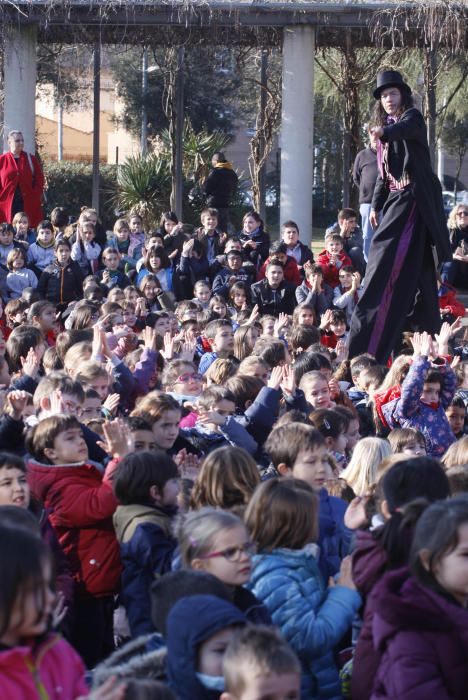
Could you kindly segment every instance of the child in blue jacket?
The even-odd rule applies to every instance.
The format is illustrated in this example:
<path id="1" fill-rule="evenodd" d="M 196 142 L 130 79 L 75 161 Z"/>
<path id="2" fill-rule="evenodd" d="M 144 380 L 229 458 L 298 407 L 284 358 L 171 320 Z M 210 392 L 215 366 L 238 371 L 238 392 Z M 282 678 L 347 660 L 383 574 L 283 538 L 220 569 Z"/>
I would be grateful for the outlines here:
<path id="1" fill-rule="evenodd" d="M 330 495 L 324 485 L 331 476 L 331 470 L 328 460 L 328 454 L 324 437 L 318 430 L 308 425 L 293 422 L 274 428 L 265 444 L 265 449 L 277 473 L 286 477 L 291 476 L 303 480 L 316 491 L 319 498 L 319 522 L 318 543 L 320 550 L 318 565 L 325 580 L 337 573 L 340 569 L 342 559 L 348 554 L 352 533 L 344 524 L 344 515 L 347 505 L 342 499 Z"/>
<path id="2" fill-rule="evenodd" d="M 306 700 L 341 700 L 342 696 L 338 672 L 334 658 L 334 649 L 351 625 L 353 617 L 361 605 L 361 599 L 355 588 L 351 575 L 351 561 L 349 556 L 342 561 L 338 583 L 331 579 L 327 588 L 320 573 L 317 561 L 318 503 L 313 489 L 305 482 L 294 478 L 273 478 L 261 484 L 256 490 L 246 510 L 245 521 L 259 552 L 253 558 L 254 565 L 249 587 L 258 599 L 264 603 L 281 633 L 299 657 L 302 667 L 301 699 Z"/>
<path id="3" fill-rule="evenodd" d="M 120 548 L 123 566 L 121 599 L 126 610 L 132 637 L 154 631 L 151 619 L 150 588 L 156 577 L 170 571 L 173 553 L 177 544 L 172 534 L 172 521 L 177 512 L 177 499 L 179 491 L 179 477 L 177 465 L 163 452 L 150 451 L 128 454 L 118 466 L 113 481 L 114 492 L 120 503 L 113 517 L 113 522 Z"/>

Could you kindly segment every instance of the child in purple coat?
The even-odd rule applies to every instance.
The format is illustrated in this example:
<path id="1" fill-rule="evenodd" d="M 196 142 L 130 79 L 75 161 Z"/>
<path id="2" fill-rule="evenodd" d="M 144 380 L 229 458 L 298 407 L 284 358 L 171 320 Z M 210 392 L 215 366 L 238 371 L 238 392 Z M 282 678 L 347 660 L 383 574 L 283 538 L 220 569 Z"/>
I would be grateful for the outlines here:
<path id="1" fill-rule="evenodd" d="M 434 503 L 422 515 L 416 526 L 410 558 L 410 570 L 402 569 L 389 573 L 380 581 L 375 590 L 376 611 L 373 622 L 374 643 L 382 657 L 375 681 L 371 700 L 425 700 L 430 697 L 439 700 L 466 700 L 468 684 L 468 556 L 468 497 L 461 496 L 453 499 Z"/>
<path id="2" fill-rule="evenodd" d="M 426 333 L 414 333 L 412 340 L 413 348 L 412 364 L 406 377 L 401 386 L 401 396 L 385 405 L 382 410 L 389 426 L 393 428 L 412 428 L 421 431 L 425 437 L 428 455 L 441 458 L 455 438 L 445 413 L 453 398 L 456 388 L 456 376 L 445 360 L 439 357 L 431 364 L 428 358 L 433 355 L 433 344 L 431 336 Z"/>

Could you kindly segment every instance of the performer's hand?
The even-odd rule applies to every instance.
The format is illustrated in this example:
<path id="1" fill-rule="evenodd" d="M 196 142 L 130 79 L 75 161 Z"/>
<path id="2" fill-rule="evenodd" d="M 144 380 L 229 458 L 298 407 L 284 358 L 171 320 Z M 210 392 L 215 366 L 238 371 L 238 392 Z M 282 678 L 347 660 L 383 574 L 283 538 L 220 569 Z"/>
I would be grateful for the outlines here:
<path id="1" fill-rule="evenodd" d="M 369 216 L 369 220 L 373 229 L 376 229 L 378 226 L 378 213 L 373 209 L 372 209 Z"/>
<path id="2" fill-rule="evenodd" d="M 371 135 L 375 137 L 380 139 L 382 137 L 383 133 L 383 128 L 381 127 L 372 127 L 370 130 Z"/>

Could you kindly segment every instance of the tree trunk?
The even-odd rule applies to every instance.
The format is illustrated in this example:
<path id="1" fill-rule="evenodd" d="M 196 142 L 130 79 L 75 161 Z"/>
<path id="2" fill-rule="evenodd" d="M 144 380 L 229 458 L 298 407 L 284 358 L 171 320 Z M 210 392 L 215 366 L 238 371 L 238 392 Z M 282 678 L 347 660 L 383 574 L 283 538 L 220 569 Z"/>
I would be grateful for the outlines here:
<path id="1" fill-rule="evenodd" d="M 436 85 L 437 79 L 436 75 L 437 69 L 437 57 L 434 49 L 424 49 L 424 78 L 426 94 L 425 107 L 425 115 L 427 126 L 429 147 L 432 166 L 434 167 L 435 163 L 436 145 Z"/>

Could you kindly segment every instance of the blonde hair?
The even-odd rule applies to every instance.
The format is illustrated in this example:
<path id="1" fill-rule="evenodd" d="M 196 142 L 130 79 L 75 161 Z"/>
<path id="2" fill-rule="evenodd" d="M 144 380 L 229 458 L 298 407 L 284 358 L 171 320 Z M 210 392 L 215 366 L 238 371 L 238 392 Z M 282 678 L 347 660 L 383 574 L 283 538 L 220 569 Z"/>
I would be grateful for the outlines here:
<path id="1" fill-rule="evenodd" d="M 456 217 L 457 213 L 462 209 L 468 212 L 468 205 L 462 203 L 458 203 L 451 210 L 448 218 L 447 225 L 450 231 L 458 228 Z"/>
<path id="2" fill-rule="evenodd" d="M 92 360 L 89 360 L 81 363 L 75 376 L 75 380 L 83 384 L 87 384 L 101 377 L 106 377 L 110 382 L 110 378 L 105 368 L 99 363 Z"/>
<path id="3" fill-rule="evenodd" d="M 351 487 L 357 496 L 367 496 L 377 481 L 378 467 L 382 460 L 391 454 L 391 448 L 387 440 L 376 437 L 367 437 L 360 440 L 355 447 L 350 461 L 348 465 L 340 475 Z"/>
<path id="4" fill-rule="evenodd" d="M 466 436 L 450 445 L 441 460 L 443 466 L 445 470 L 456 466 L 463 465 L 468 463 L 468 436 Z"/>
<path id="5" fill-rule="evenodd" d="M 190 512 L 181 521 L 177 533 L 177 537 L 183 566 L 190 568 L 193 560 L 205 556 L 213 547 L 217 535 L 224 530 L 231 530 L 240 526 L 245 527 L 243 521 L 236 515 L 230 512 L 210 507 L 206 507 L 199 510 Z"/>
<path id="6" fill-rule="evenodd" d="M 64 369 L 69 376 L 75 377 L 80 366 L 85 362 L 91 360 L 92 350 L 92 344 L 87 341 L 81 341 L 71 346 L 67 351 L 63 360 Z"/>
<path id="7" fill-rule="evenodd" d="M 236 509 L 237 513 L 247 506 L 256 488 L 260 483 L 260 478 L 256 462 L 242 447 L 225 446 L 212 451 L 204 459 L 192 490 L 190 502 L 190 507 L 194 509 L 210 506 L 226 509 Z"/>
<path id="8" fill-rule="evenodd" d="M 11 270 L 13 269 L 13 262 L 20 256 L 23 260 L 25 266 L 26 264 L 26 255 L 22 248 L 14 248 L 8 253 L 6 263 L 8 269 Z"/>

